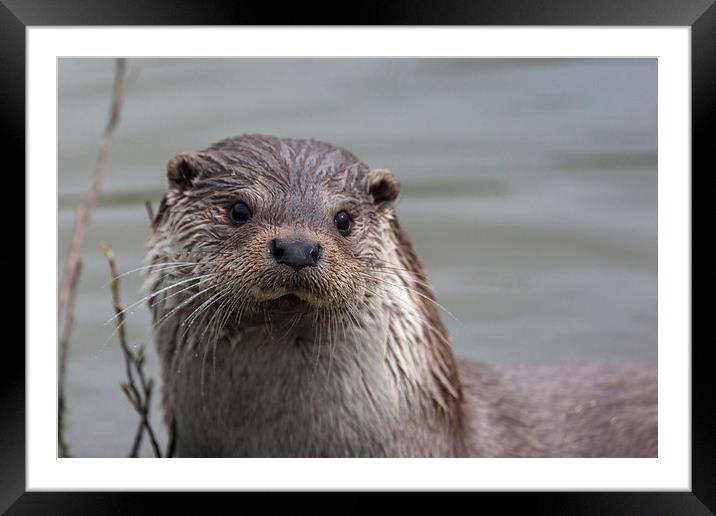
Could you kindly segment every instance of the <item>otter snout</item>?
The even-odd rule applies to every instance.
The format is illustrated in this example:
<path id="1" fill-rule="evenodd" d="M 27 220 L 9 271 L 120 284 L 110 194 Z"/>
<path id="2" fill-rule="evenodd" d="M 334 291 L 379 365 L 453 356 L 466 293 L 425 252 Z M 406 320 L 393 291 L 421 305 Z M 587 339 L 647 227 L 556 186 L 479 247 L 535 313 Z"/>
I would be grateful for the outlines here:
<path id="1" fill-rule="evenodd" d="M 320 244 L 309 242 L 295 237 L 290 239 L 273 239 L 269 244 L 269 251 L 276 263 L 288 265 L 297 271 L 305 267 L 313 267 L 317 266 L 322 254 L 322 248 Z"/>

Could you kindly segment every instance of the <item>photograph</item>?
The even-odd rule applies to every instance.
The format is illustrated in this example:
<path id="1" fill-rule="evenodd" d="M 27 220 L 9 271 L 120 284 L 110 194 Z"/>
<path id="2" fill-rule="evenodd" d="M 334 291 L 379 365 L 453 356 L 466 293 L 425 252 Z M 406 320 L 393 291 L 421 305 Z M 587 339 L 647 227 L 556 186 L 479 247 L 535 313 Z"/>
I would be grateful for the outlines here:
<path id="1" fill-rule="evenodd" d="M 121 57 L 57 57 L 57 351 L 58 457 L 349 458 L 659 458 L 657 353 L 659 321 L 659 62 L 657 58 L 289 57 L 153 58 Z"/>
<path id="2" fill-rule="evenodd" d="M 23 262 L 24 287 L 5 289 L 23 300 L 25 345 L 4 345 L 0 392 L 3 420 L 0 454 L 0 514 L 145 514 L 155 505 L 191 513 L 257 493 L 272 511 L 285 492 L 294 512 L 301 500 L 315 513 L 314 494 L 344 495 L 329 511 L 359 512 L 375 493 L 404 492 L 425 510 L 424 494 L 463 494 L 497 501 L 506 513 L 709 516 L 716 507 L 714 385 L 708 342 L 694 337 L 693 266 L 693 200 L 714 165 L 711 129 L 716 122 L 716 0 L 448 2 L 351 5 L 350 16 L 319 8 L 216 1 L 202 3 L 46 0 L 0 0 L 0 106 L 6 163 L 8 200 L 24 199 L 23 224 L 5 224 L 7 280 L 18 279 L 16 263 Z"/>

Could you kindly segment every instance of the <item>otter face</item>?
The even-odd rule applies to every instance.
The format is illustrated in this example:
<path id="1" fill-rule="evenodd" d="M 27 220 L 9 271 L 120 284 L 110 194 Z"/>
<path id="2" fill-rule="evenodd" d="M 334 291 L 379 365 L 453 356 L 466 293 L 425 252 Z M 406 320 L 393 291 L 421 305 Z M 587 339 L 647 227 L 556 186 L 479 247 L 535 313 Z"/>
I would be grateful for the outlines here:
<path id="1" fill-rule="evenodd" d="M 293 140 L 251 135 L 221 141 L 205 150 L 176 156 L 168 165 L 169 188 L 155 220 L 158 237 L 165 240 L 166 260 L 190 262 L 197 277 L 203 277 L 209 294 L 219 296 L 228 308 L 243 311 L 271 305 L 304 309 L 343 309 L 359 302 L 372 291 L 371 273 L 381 262 L 391 224 L 395 218 L 393 202 L 398 195 L 399 185 L 390 172 L 383 170 L 370 170 L 351 153 L 326 143 L 310 140 Z"/>

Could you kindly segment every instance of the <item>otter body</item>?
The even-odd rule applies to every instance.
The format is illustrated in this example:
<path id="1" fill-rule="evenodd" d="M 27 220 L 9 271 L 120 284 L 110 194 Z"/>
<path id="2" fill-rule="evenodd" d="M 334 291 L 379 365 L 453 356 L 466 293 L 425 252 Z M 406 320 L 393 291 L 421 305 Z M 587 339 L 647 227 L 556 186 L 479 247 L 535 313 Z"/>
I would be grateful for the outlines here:
<path id="1" fill-rule="evenodd" d="M 165 419 L 173 430 L 178 456 L 244 457 L 642 456 L 656 456 L 656 374 L 643 368 L 606 365 L 502 366 L 456 361 L 423 267 L 395 214 L 394 204 L 400 185 L 386 169 L 371 169 L 347 151 L 323 142 L 248 135 L 225 140 L 204 150 L 177 156 L 168 165 L 169 188 L 155 217 L 149 257 L 152 267 L 148 280 L 157 346 L 161 362 Z"/>
<path id="2" fill-rule="evenodd" d="M 453 456 L 460 453 L 458 434 L 443 422 L 430 426 L 424 422 L 439 415 L 426 416 L 420 406 L 413 403 L 388 367 L 383 367 L 372 355 L 380 356 L 384 352 L 368 334 L 337 340 L 325 340 L 321 350 L 309 344 L 326 338 L 312 329 L 294 330 L 284 339 L 280 335 L 287 328 L 259 329 L 236 333 L 233 340 L 221 339 L 217 344 L 216 358 L 209 356 L 204 364 L 201 353 L 186 361 L 179 372 L 164 376 L 176 429 L 178 456 L 364 457 L 417 456 Z"/>

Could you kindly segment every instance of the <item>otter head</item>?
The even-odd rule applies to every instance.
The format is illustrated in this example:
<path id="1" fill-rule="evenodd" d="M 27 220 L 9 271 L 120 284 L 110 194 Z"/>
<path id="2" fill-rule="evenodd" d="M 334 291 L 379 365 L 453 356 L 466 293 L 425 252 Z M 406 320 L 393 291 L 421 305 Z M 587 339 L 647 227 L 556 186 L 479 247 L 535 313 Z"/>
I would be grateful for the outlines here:
<path id="1" fill-rule="evenodd" d="M 230 309 L 249 312 L 278 306 L 300 309 L 345 309 L 371 296 L 373 272 L 382 265 L 392 223 L 395 219 L 394 202 L 399 192 L 399 184 L 388 170 L 372 170 L 347 150 L 314 140 L 294 140 L 255 135 L 248 135 L 221 141 L 202 151 L 180 154 L 168 163 L 168 190 L 155 220 L 157 247 L 165 250 L 162 260 L 191 264 L 192 273 L 206 290 L 205 296 L 214 296 Z"/>

